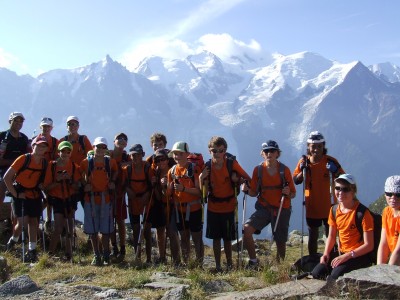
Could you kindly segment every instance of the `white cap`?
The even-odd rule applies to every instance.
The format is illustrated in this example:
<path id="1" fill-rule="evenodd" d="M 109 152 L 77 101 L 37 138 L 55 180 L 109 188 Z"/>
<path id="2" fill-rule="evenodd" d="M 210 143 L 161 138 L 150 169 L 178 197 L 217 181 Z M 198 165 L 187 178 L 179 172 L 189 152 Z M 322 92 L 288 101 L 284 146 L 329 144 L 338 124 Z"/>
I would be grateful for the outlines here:
<path id="1" fill-rule="evenodd" d="M 314 131 L 310 133 L 308 137 L 307 142 L 309 144 L 324 143 L 325 141 L 325 140 L 322 134 L 318 131 Z"/>
<path id="2" fill-rule="evenodd" d="M 23 119 L 24 121 L 25 119 L 22 113 L 20 112 L 12 112 L 9 117 L 9 121 L 11 121 L 16 118 L 19 117 Z"/>
<path id="3" fill-rule="evenodd" d="M 344 180 L 348 182 L 350 184 L 351 184 L 355 185 L 356 183 L 355 177 L 353 175 L 349 174 L 341 174 L 340 176 L 335 179 L 335 183 L 336 182 L 340 180 Z"/>
<path id="4" fill-rule="evenodd" d="M 107 146 L 108 146 L 108 144 L 106 138 L 102 137 L 96 137 L 94 140 L 93 144 L 94 146 L 98 145 L 103 144 Z"/>
<path id="5" fill-rule="evenodd" d="M 68 123 L 70 121 L 75 121 L 79 123 L 79 118 L 76 116 L 70 116 L 68 117 L 66 122 Z"/>
<path id="6" fill-rule="evenodd" d="M 46 125 L 49 126 L 53 126 L 53 120 L 51 118 L 47 117 L 44 117 L 41 119 L 40 126 Z"/>

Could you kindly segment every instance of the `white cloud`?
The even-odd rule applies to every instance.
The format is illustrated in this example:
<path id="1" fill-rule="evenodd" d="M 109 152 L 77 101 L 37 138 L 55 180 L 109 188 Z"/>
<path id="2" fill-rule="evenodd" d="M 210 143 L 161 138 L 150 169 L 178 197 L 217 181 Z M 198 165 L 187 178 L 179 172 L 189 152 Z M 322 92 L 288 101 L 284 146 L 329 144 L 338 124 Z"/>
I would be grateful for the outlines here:
<path id="1" fill-rule="evenodd" d="M 132 48 L 121 55 L 120 62 L 126 66 L 129 70 L 133 70 L 143 58 L 153 55 L 171 59 L 176 58 L 184 58 L 189 55 L 197 53 L 203 50 L 207 50 L 223 58 L 238 54 L 259 52 L 261 48 L 259 44 L 253 40 L 248 44 L 234 39 L 228 34 L 205 34 L 192 44 L 182 41 L 180 37 L 216 18 L 238 5 L 248 0 L 208 0 L 188 13 L 187 17 L 178 21 L 170 27 L 170 32 L 151 39 L 136 41 Z"/>
<path id="2" fill-rule="evenodd" d="M 12 63 L 11 62 L 12 58 L 13 59 L 12 55 L 7 53 L 4 49 L 0 48 L 0 67 L 7 68 L 9 68 Z"/>
<path id="3" fill-rule="evenodd" d="M 264 56 L 260 45 L 257 41 L 251 40 L 247 45 L 245 42 L 235 39 L 228 34 L 224 33 L 225 34 L 208 34 L 201 36 L 198 40 L 191 44 L 178 39 L 172 39 L 162 38 L 145 41 L 132 50 L 125 53 L 125 54 L 118 60 L 130 70 L 132 70 L 137 67 L 139 63 L 143 58 L 151 56 L 158 56 L 169 59 L 182 59 L 194 54 L 204 51 L 208 51 L 213 53 L 222 59 L 226 60 L 233 56 L 241 56 L 245 53 L 252 57 L 257 58 Z"/>
<path id="4" fill-rule="evenodd" d="M 15 71 L 19 74 L 26 74 L 28 69 L 26 65 L 22 64 L 17 57 L 12 54 L 5 51 L 4 49 L 0 48 L 0 67 Z"/>
<path id="5" fill-rule="evenodd" d="M 251 40 L 249 44 L 239 40 L 234 39 L 231 35 L 225 33 L 223 34 L 207 34 L 202 36 L 198 41 L 199 44 L 197 53 L 203 50 L 210 51 L 222 59 L 227 59 L 232 56 L 240 56 L 246 53 L 252 55 L 260 55 L 261 51 L 261 47 L 259 43 L 255 40 Z"/>

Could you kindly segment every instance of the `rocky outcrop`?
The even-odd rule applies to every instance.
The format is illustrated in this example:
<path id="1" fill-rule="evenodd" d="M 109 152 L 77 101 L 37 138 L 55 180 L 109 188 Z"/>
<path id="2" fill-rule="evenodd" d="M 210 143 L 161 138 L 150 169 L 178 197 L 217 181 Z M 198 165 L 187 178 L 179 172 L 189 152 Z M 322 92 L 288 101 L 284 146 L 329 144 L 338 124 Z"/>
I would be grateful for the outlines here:
<path id="1" fill-rule="evenodd" d="M 400 299 L 400 266 L 379 265 L 351 272 L 340 278 L 335 282 L 329 282 L 312 279 L 307 277 L 302 279 L 265 287 L 265 283 L 256 277 L 249 277 L 243 278 L 243 284 L 241 288 L 253 288 L 252 290 L 240 291 L 234 291 L 234 287 L 219 277 L 202 284 L 203 291 L 209 299 L 333 299 Z M 7 282 L 0 286 L 0 298 L 17 300 L 24 299 L 102 299 L 139 299 L 143 293 L 142 289 L 136 289 L 118 290 L 110 288 L 105 288 L 88 284 L 75 284 L 71 281 L 65 282 L 50 282 L 39 287 L 28 275 L 23 275 Z M 189 299 L 191 280 L 187 278 L 180 278 L 169 272 L 156 272 L 150 278 L 150 282 L 144 285 L 143 289 L 157 289 L 163 293 L 162 299 L 171 300 Z"/>

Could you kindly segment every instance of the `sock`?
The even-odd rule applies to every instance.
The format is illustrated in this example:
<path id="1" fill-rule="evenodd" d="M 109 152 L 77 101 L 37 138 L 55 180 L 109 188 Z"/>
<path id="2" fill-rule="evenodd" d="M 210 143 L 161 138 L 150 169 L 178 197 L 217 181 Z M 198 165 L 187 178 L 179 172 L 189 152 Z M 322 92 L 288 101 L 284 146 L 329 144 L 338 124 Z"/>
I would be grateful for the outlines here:
<path id="1" fill-rule="evenodd" d="M 36 248 L 36 242 L 29 242 L 28 247 L 29 250 L 35 250 Z"/>

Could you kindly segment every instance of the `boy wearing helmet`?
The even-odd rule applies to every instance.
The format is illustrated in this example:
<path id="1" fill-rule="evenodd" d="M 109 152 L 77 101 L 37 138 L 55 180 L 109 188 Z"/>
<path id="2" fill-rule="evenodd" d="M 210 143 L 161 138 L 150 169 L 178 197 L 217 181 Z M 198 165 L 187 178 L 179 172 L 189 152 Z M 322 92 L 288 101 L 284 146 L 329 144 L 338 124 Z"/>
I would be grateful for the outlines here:
<path id="1" fill-rule="evenodd" d="M 328 217 L 330 208 L 332 204 L 336 203 L 336 199 L 331 188 L 333 185 L 333 180 L 345 172 L 335 158 L 327 155 L 327 149 L 325 146 L 325 140 L 322 134 L 318 131 L 314 131 L 309 134 L 307 141 L 307 155 L 303 155 L 298 162 L 293 174 L 293 179 L 296 185 L 303 183 L 303 169 L 305 173 L 306 180 L 304 184 L 304 192 L 306 215 L 306 220 L 309 232 L 308 249 L 310 255 L 317 255 L 318 245 L 319 227 L 324 225 L 326 237 L 329 232 Z"/>

